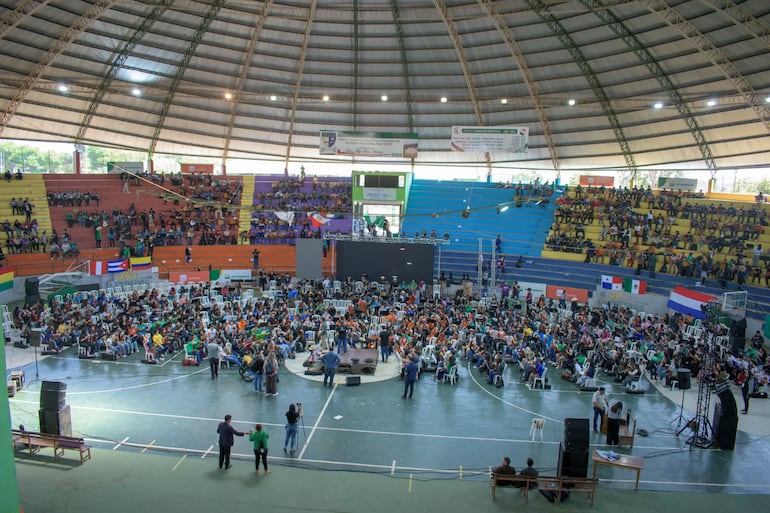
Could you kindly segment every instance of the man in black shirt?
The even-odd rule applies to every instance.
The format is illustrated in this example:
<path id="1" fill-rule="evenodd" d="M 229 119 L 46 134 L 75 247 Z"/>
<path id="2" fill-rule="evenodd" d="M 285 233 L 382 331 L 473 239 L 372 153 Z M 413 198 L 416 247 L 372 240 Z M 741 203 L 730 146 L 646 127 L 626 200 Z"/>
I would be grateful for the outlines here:
<path id="1" fill-rule="evenodd" d="M 510 457 L 505 456 L 501 465 L 493 469 L 492 473 L 496 476 L 500 475 L 511 476 L 515 476 L 516 474 L 515 468 L 510 465 L 511 461 Z M 509 486 L 513 485 L 513 482 L 507 481 L 496 480 L 496 486 Z"/>

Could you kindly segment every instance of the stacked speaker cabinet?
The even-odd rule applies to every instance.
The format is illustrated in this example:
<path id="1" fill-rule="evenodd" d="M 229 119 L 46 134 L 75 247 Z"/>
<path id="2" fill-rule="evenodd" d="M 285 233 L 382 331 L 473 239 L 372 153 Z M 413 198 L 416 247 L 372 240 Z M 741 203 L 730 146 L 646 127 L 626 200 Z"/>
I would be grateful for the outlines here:
<path id="1" fill-rule="evenodd" d="M 40 407 L 39 414 L 40 430 L 42 433 L 67 436 L 72 436 L 70 409 L 65 403 L 66 384 L 61 382 L 47 381 L 43 381 L 41 386 Z"/>
<path id="2" fill-rule="evenodd" d="M 590 422 L 588 418 L 565 418 L 564 423 L 564 440 L 560 447 L 558 465 L 558 475 L 561 477 L 576 477 L 583 478 L 587 477 L 589 454 Z"/>
<path id="3" fill-rule="evenodd" d="M 37 277 L 30 277 L 25 279 L 25 305 L 34 305 L 40 301 L 39 292 L 39 281 Z"/>

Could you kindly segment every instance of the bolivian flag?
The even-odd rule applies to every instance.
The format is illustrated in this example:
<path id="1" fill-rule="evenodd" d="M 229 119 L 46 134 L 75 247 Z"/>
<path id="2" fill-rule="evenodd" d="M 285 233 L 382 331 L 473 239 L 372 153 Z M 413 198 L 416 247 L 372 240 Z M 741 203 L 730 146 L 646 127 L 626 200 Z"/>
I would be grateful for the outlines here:
<path id="1" fill-rule="evenodd" d="M 15 267 L 5 267 L 0 269 L 0 291 L 4 291 L 9 290 L 13 288 L 15 273 Z"/>

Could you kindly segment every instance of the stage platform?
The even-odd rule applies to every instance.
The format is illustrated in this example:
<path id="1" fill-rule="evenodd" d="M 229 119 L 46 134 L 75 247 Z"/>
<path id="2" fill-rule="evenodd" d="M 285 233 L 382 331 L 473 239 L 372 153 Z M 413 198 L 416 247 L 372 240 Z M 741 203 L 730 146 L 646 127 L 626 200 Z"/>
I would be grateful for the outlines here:
<path id="1" fill-rule="evenodd" d="M 361 384 L 371 383 L 386 380 L 399 376 L 401 369 L 401 362 L 397 355 L 391 355 L 387 363 L 379 361 L 379 351 L 375 349 L 358 349 L 350 348 L 347 354 L 340 355 L 341 361 L 335 377 L 335 383 L 345 384 L 346 375 L 356 375 L 361 377 Z M 310 351 L 297 354 L 295 359 L 285 359 L 285 368 L 300 377 L 314 381 L 323 381 L 323 374 L 312 375 L 304 374 L 308 368 L 305 364 L 311 355 Z M 358 360 L 354 364 L 353 360 Z"/>

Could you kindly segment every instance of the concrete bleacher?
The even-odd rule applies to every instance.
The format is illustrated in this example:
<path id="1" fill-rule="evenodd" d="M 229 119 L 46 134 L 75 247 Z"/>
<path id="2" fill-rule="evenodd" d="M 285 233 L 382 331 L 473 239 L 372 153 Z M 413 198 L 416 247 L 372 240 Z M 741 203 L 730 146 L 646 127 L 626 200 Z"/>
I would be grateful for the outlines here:
<path id="1" fill-rule="evenodd" d="M 552 221 L 555 208 L 554 201 L 561 192 L 557 190 L 548 202 L 539 203 L 539 197 L 526 193 L 518 206 L 514 200 L 514 190 L 497 188 L 496 184 L 481 182 L 447 182 L 428 180 L 413 180 L 401 229 L 409 237 L 425 233 L 429 234 L 434 230 L 439 238 L 449 234 L 449 244 L 442 249 L 443 253 L 450 255 L 460 252 L 466 252 L 478 255 L 479 239 L 483 239 L 484 253 L 490 253 L 497 234 L 501 234 L 503 241 L 502 253 L 510 260 L 519 256 L 539 256 Z M 468 217 L 463 217 L 464 210 L 469 213 Z M 504 211 L 499 211 L 505 206 L 509 207 Z"/>
<path id="2" fill-rule="evenodd" d="M 38 226 L 38 233 L 42 234 L 44 230 L 50 235 L 52 228 L 46 196 L 46 191 L 42 175 L 28 174 L 21 180 L 4 181 L 0 189 L 0 222 L 7 220 L 12 224 L 17 220 L 24 222 L 26 217 L 22 214 L 13 215 L 10 203 L 12 198 L 21 199 L 28 198 L 34 207 L 32 219 L 37 220 Z M 0 242 L 5 252 L 7 238 L 5 233 L 0 230 Z"/>

